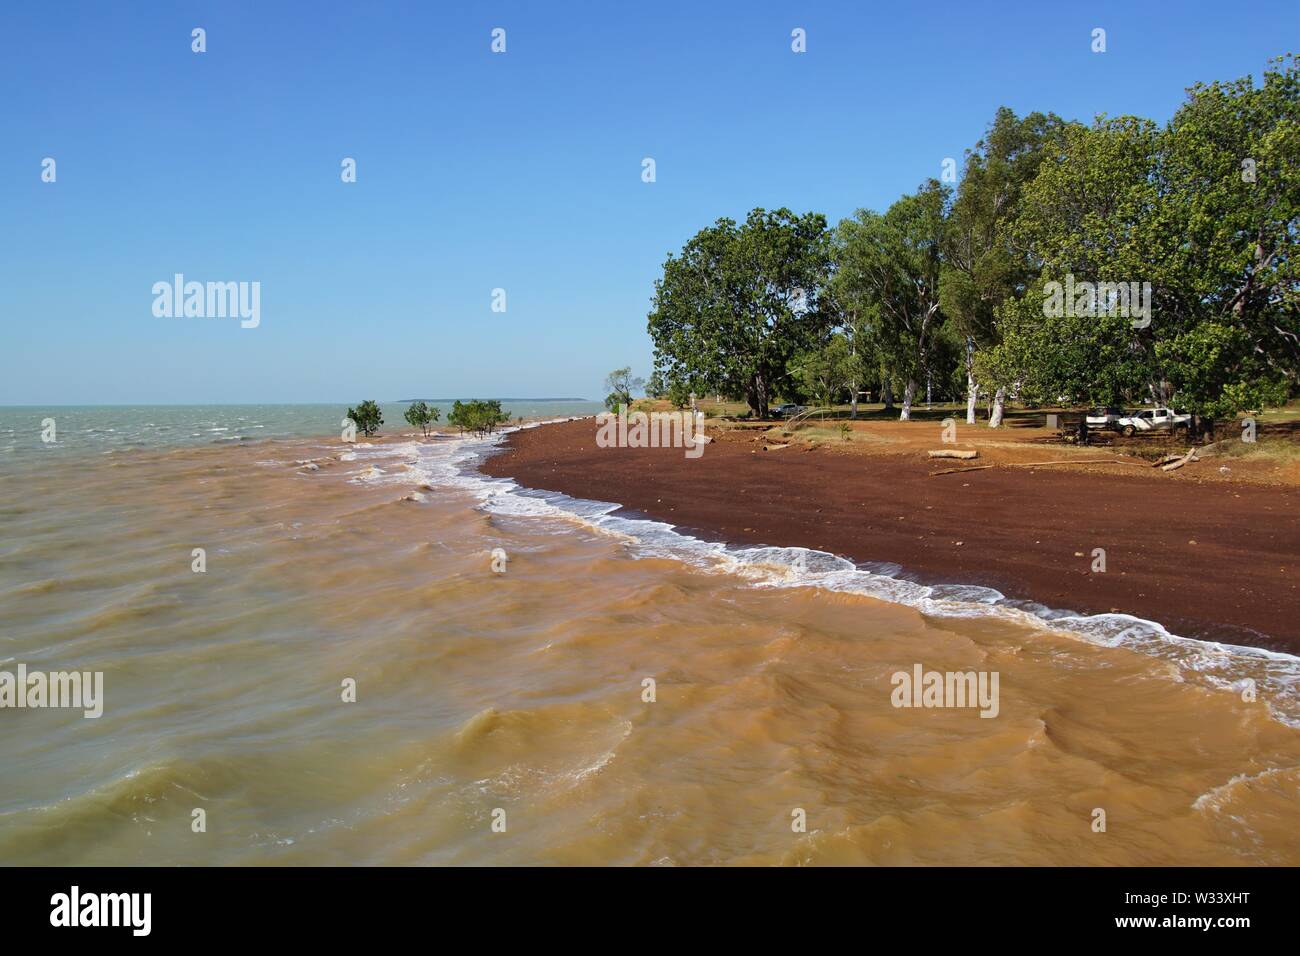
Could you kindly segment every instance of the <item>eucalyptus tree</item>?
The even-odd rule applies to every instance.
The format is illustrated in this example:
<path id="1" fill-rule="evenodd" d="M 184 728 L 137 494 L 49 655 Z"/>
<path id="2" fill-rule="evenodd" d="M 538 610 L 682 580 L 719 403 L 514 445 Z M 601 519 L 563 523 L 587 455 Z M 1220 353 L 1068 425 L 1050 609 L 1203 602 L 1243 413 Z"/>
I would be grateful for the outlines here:
<path id="1" fill-rule="evenodd" d="M 1164 385 L 1154 362 L 1154 334 L 1148 321 L 1133 317 L 1127 296 L 1123 310 L 1096 293 L 1100 283 L 1144 283 L 1152 278 L 1152 224 L 1161 199 L 1156 178 L 1161 134 L 1154 122 L 1135 117 L 1099 118 L 1090 126 L 1068 123 L 1051 150 L 1043 157 L 1034 179 L 1024 186 L 1018 215 L 1009 226 L 1009 233 L 1041 270 L 1037 280 L 995 310 L 998 343 L 976 358 L 975 371 L 1004 394 L 1007 388 L 1046 401 L 1115 402 L 1145 385 L 1162 401 Z M 989 425 L 999 424 L 1002 410 L 996 401 Z"/>
<path id="2" fill-rule="evenodd" d="M 967 424 L 974 424 L 980 387 L 975 374 L 976 351 L 995 345 L 1000 338 L 994 312 L 1007 299 L 1022 292 L 1038 271 L 1032 259 L 1013 240 L 1010 227 L 1018 216 L 1024 185 L 1034 178 L 1045 152 L 1059 139 L 1063 122 L 1057 115 L 1034 112 L 1020 119 L 1010 108 L 1000 107 L 982 139 L 967 153 L 963 176 L 955 194 L 945 231 L 940 296 L 943 310 L 963 344 L 967 399 Z M 994 397 L 993 425 L 999 423 L 1007 389 L 999 386 Z"/>
<path id="3" fill-rule="evenodd" d="M 931 370 L 932 337 L 943 318 L 940 300 L 940 284 L 947 213 L 951 190 L 930 179 L 916 193 L 900 198 L 883 214 L 863 209 L 840 224 L 838 272 L 844 272 L 843 287 L 856 295 L 864 308 L 869 307 L 877 320 L 873 338 L 888 371 L 886 385 L 894 378 L 905 384 L 900 420 L 909 420 L 918 387 Z"/>

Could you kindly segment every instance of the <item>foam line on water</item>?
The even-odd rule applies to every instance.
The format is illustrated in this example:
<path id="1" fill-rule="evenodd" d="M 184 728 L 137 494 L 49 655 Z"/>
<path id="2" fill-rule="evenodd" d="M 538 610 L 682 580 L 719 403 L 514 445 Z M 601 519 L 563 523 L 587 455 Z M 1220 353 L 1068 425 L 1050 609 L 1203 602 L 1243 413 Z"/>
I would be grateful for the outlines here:
<path id="1" fill-rule="evenodd" d="M 658 520 L 615 515 L 621 504 L 573 498 L 557 492 L 524 488 L 512 479 L 485 476 L 476 467 L 509 432 L 550 423 L 536 422 L 482 438 L 466 437 L 352 448 L 358 463 L 367 463 L 355 476 L 368 482 L 423 483 L 462 491 L 475 499 L 477 507 L 493 515 L 574 520 L 596 530 L 620 537 L 637 556 L 674 559 L 705 571 L 735 574 L 760 588 L 811 587 L 863 595 L 913 608 L 927 615 L 951 618 L 1000 618 L 1017 624 L 1061 632 L 1097 645 L 1126 649 L 1169 661 L 1201 683 L 1238 693 L 1254 679 L 1259 700 L 1267 701 L 1274 718 L 1300 728 L 1300 657 L 1252 647 L 1197 640 L 1173 634 L 1158 622 L 1122 613 L 1088 615 L 1009 598 L 995 589 L 970 585 L 926 584 L 908 580 L 900 565 L 885 563 L 856 564 L 838 555 L 797 547 L 745 547 L 701 540 Z M 373 460 L 397 458 L 408 467 L 404 471 L 389 466 L 377 475 Z"/>

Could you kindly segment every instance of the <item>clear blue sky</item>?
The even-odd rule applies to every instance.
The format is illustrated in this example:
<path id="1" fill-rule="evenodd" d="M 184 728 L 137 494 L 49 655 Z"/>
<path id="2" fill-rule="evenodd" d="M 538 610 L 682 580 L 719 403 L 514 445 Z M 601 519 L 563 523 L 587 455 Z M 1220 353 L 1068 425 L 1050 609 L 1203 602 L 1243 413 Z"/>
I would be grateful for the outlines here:
<path id="1" fill-rule="evenodd" d="M 1267 58 L 1300 46 L 1300 5 L 1290 2 L 917 2 L 541 3 L 5 2 L 0 10 L 0 324 L 0 404 L 350 401 L 424 395 L 600 396 L 604 372 L 624 363 L 646 376 L 652 354 L 644 319 L 663 257 L 720 215 L 740 218 L 753 206 L 819 210 L 833 221 L 860 207 L 883 208 L 973 144 L 1000 104 L 1088 120 L 1097 112 L 1169 118 L 1191 83 L 1260 73 Z M 262 282 L 261 327 L 242 330 L 235 320 L 153 318 L 151 286 L 179 271 L 189 279 Z M 507 53 L 490 53 L 491 28 L 507 29 Z M 357 159 L 358 183 L 340 182 L 342 158 Z M 790 52 L 792 28 L 807 29 L 807 54 Z M 206 28 L 208 52 L 191 53 L 190 30 Z M 39 181 L 43 157 L 57 159 L 57 183 Z M 1092 28 L 1106 28 L 1108 52 L 1090 52 Z M 507 289 L 507 313 L 489 310 L 494 287 Z M 641 182 L 641 159 L 656 159 L 657 183 Z"/>

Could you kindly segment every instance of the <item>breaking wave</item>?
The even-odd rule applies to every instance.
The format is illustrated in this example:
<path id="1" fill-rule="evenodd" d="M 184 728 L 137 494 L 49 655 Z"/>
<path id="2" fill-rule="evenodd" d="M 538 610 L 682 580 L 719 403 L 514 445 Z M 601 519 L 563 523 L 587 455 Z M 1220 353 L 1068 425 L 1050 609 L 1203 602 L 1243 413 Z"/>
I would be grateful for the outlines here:
<path id="1" fill-rule="evenodd" d="M 722 542 L 705 542 L 659 520 L 616 514 L 621 504 L 573 498 L 561 493 L 522 487 L 512 479 L 488 477 L 477 470 L 478 463 L 496 450 L 504 436 L 519 428 L 508 428 L 488 438 L 440 438 L 434 441 L 371 446 L 350 446 L 343 459 L 366 464 L 352 479 L 364 482 L 415 483 L 458 490 L 476 499 L 478 509 L 494 516 L 568 520 L 620 538 L 635 556 L 678 560 L 706 572 L 735 574 L 762 588 L 809 587 L 861 595 L 913 608 L 934 617 L 1002 619 L 1016 624 L 1063 633 L 1097 645 L 1131 650 L 1175 664 L 1179 676 L 1225 691 L 1241 693 L 1253 682 L 1258 700 L 1266 701 L 1274 718 L 1300 728 L 1300 657 L 1251 647 L 1187 638 L 1172 633 L 1158 622 L 1120 613 L 1087 615 L 1008 597 L 995 589 L 968 585 L 926 584 L 908 580 L 902 567 L 886 563 L 856 563 L 826 552 L 796 547 L 743 547 Z M 373 461 L 396 459 L 406 466 L 404 470 L 381 470 Z M 525 429 L 571 418 L 522 425 Z"/>

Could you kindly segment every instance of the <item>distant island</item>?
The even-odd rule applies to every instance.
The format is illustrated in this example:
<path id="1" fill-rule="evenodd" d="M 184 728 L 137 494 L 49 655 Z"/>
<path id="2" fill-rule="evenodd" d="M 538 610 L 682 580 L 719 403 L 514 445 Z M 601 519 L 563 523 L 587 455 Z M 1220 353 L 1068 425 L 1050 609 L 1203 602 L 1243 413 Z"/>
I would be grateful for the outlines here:
<path id="1" fill-rule="evenodd" d="M 550 398 L 546 397 L 536 398 L 504 398 L 494 400 L 505 403 L 542 402 L 586 402 L 591 400 L 583 398 L 566 397 L 562 398 Z M 397 399 L 396 403 L 408 403 L 418 401 L 423 401 L 427 403 L 444 404 L 464 399 L 443 398 L 443 399 L 421 398 L 413 399 Z"/>

